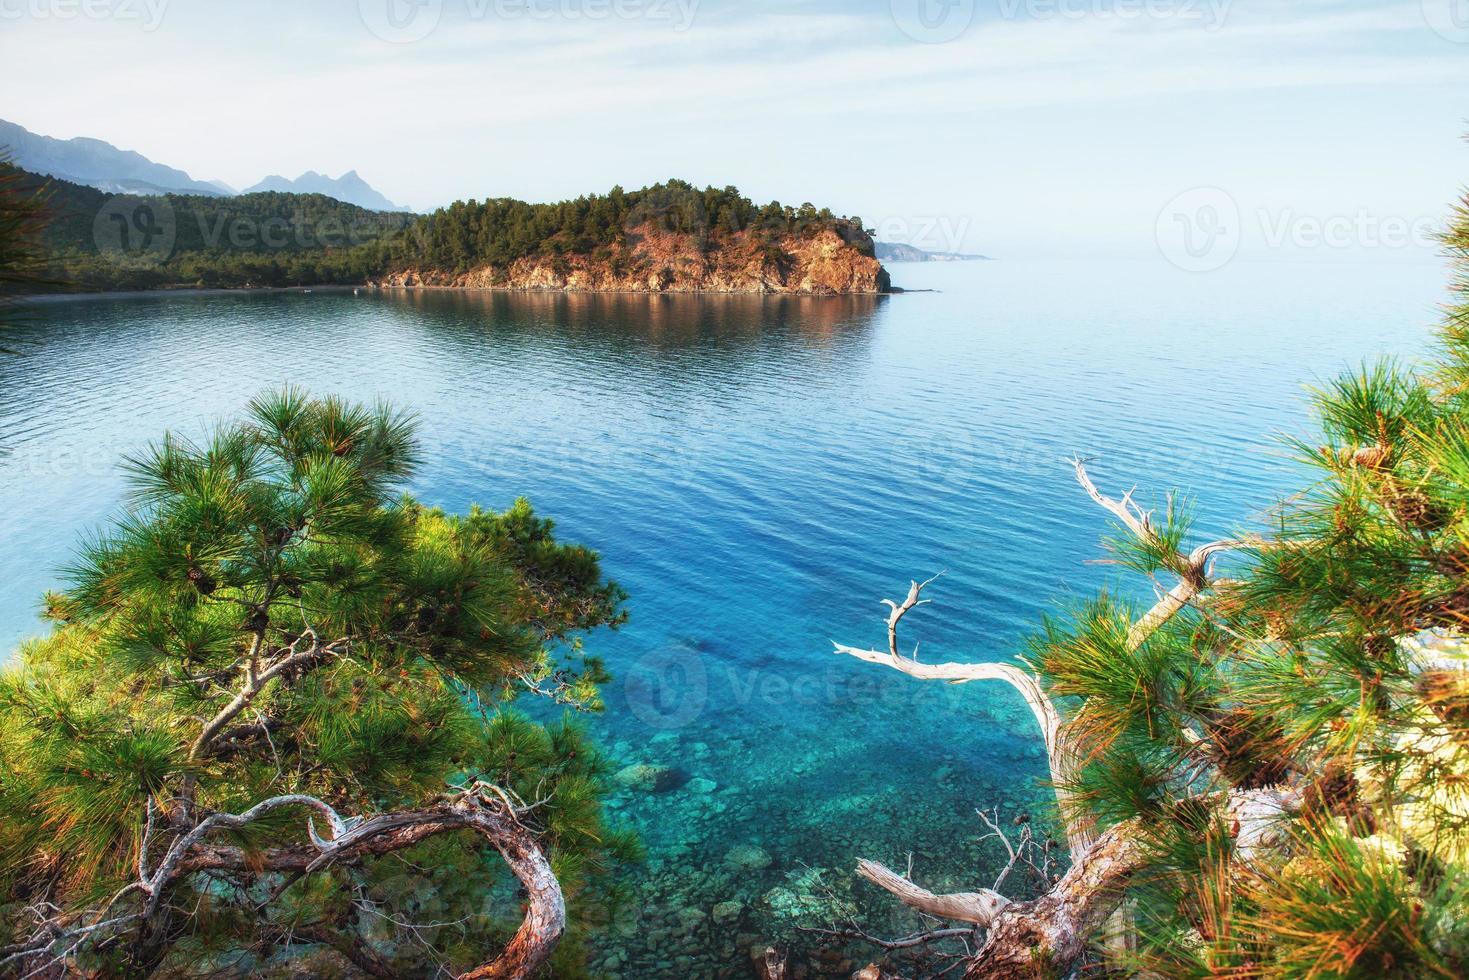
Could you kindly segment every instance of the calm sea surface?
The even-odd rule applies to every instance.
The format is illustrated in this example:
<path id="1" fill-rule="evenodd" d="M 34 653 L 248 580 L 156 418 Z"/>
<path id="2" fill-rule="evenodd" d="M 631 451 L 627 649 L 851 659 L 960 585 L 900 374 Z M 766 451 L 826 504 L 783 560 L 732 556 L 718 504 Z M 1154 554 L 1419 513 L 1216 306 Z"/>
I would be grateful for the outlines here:
<path id="1" fill-rule="evenodd" d="M 1104 488 L 1185 489 L 1195 496 L 1204 534 L 1256 521 L 1298 475 L 1275 441 L 1279 432 L 1309 432 L 1305 385 L 1370 355 L 1426 353 L 1445 280 L 1437 264 L 1245 264 L 1198 277 L 1142 261 L 1093 265 L 1004 262 L 892 267 L 896 284 L 942 291 L 880 298 L 800 299 L 336 293 L 121 298 L 48 305 L 5 340 L 15 355 L 0 355 L 0 650 L 43 628 L 35 612 L 78 537 L 120 505 L 119 456 L 171 428 L 195 434 L 266 388 L 290 381 L 320 392 L 389 400 L 419 413 L 428 461 L 411 489 L 449 510 L 505 505 L 524 494 L 570 538 L 593 545 L 631 596 L 629 626 L 591 641 L 619 676 L 594 727 L 621 762 L 677 769 L 657 793 L 630 788 L 616 808 L 642 831 L 652 859 L 623 877 L 632 901 L 594 941 L 593 961 L 607 972 L 636 976 L 746 975 L 748 946 L 827 922 L 850 908 L 895 931 L 907 925 L 850 872 L 858 856 L 914 865 L 915 877 L 937 888 L 983 885 L 994 857 L 972 808 L 1033 806 L 1045 766 L 1023 706 L 1003 687 L 931 687 L 831 654 L 831 641 L 883 643 L 881 597 L 898 597 L 910 578 L 947 570 L 907 629 L 926 660 L 1007 657 L 1048 606 L 1093 591 L 1114 573 L 1093 563 L 1106 522 L 1073 481 L 1065 456 L 1098 455 L 1092 471 Z"/>

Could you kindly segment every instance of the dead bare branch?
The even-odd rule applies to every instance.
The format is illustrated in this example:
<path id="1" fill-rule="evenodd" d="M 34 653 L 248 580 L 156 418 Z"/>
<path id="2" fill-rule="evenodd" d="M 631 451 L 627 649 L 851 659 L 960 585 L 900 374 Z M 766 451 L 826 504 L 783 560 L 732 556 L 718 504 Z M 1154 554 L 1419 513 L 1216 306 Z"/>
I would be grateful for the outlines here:
<path id="1" fill-rule="evenodd" d="M 59 911 L 44 916 L 30 940 L 0 950 L 0 970 L 13 963 L 27 964 L 32 972 L 52 970 L 84 951 L 144 926 L 160 912 L 165 895 L 184 878 L 199 871 L 295 872 L 308 874 L 335 864 L 398 851 L 438 834 L 467 829 L 483 835 L 501 854 L 527 893 L 526 914 L 521 926 L 499 956 L 463 976 L 477 980 L 529 977 L 545 964 L 565 928 L 565 900 L 546 855 L 506 793 L 479 783 L 428 808 L 346 818 L 323 800 L 297 793 L 265 800 L 241 814 L 212 813 L 174 840 L 154 871 L 128 887 L 147 896 L 139 911 L 109 918 L 87 912 L 67 914 Z M 307 834 L 311 843 L 263 851 L 248 851 L 240 847 L 212 844 L 206 839 L 217 831 L 241 829 L 275 810 L 304 807 L 325 821 L 332 837 L 322 838 L 308 819 Z"/>
<path id="2" fill-rule="evenodd" d="M 1170 566 L 1178 571 L 1180 581 L 1165 593 L 1130 629 L 1127 642 L 1129 649 L 1137 649 L 1160 628 L 1211 587 L 1212 562 L 1222 552 L 1263 545 L 1263 540 L 1254 536 L 1235 539 L 1223 539 L 1202 544 L 1187 554 L 1176 551 Z M 1134 490 L 1130 490 L 1120 499 L 1110 498 L 1100 491 L 1087 472 L 1084 459 L 1073 457 L 1072 462 L 1078 482 L 1091 498 L 1110 513 L 1135 536 L 1152 546 L 1160 546 L 1162 541 L 1152 522 L 1152 512 L 1143 510 L 1133 499 Z"/>
<path id="3" fill-rule="evenodd" d="M 859 862 L 857 870 L 859 875 L 898 897 L 903 903 L 923 913 L 948 920 L 968 922 L 987 927 L 993 923 L 999 914 L 1011 902 L 1003 896 L 988 889 L 973 893 L 956 893 L 940 895 L 924 889 L 880 864 L 864 860 Z"/>
<path id="4" fill-rule="evenodd" d="M 836 653 L 896 670 L 922 680 L 938 680 L 958 684 L 989 680 L 1003 681 L 1016 690 L 1029 706 L 1041 730 L 1047 753 L 1051 779 L 1063 811 L 1070 810 L 1070 796 L 1064 787 L 1073 779 L 1070 755 L 1063 743 L 1062 717 L 1037 677 L 1012 663 L 960 663 L 926 664 L 901 655 L 898 646 L 897 626 L 910 610 L 929 601 L 921 599 L 924 588 L 936 579 L 923 582 L 912 581 L 906 600 L 901 603 L 883 599 L 892 611 L 887 620 L 889 643 L 888 653 L 834 643 Z M 1067 829 L 1072 848 L 1086 847 L 1090 840 L 1089 831 L 1079 825 Z"/>

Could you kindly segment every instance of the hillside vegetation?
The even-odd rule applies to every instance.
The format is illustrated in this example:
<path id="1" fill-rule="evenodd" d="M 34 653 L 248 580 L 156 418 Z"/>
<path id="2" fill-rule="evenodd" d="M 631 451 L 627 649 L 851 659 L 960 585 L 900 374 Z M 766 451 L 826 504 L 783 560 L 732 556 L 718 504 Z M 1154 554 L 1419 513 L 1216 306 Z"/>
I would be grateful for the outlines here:
<path id="1" fill-rule="evenodd" d="M 68 289 L 85 291 L 176 287 L 275 287 L 370 283 L 576 288 L 579 280 L 560 275 L 573 267 L 594 270 L 582 288 L 697 288 L 710 269 L 691 276 L 684 268 L 706 256 L 737 255 L 741 273 L 722 279 L 724 290 L 880 291 L 886 286 L 871 239 L 859 218 L 842 218 L 811 205 L 756 204 L 732 187 L 699 189 L 678 179 L 632 192 L 615 186 L 610 192 L 547 205 L 504 198 L 456 203 L 427 216 L 371 211 L 316 194 L 259 193 L 227 198 L 185 195 L 111 196 L 92 188 L 22 173 L 21 178 L 45 190 L 53 217 L 47 235 L 51 276 Z M 512 266 L 532 261 L 537 275 L 520 282 Z M 661 252 L 638 247 L 650 238 L 663 244 Z M 822 246 L 809 256 L 803 244 L 818 240 Z M 456 278 L 478 271 L 473 283 Z"/>
<path id="2" fill-rule="evenodd" d="M 320 195 L 303 195 L 268 192 L 225 198 L 198 195 L 114 196 L 88 186 L 21 173 L 24 182 L 43 191 L 51 217 L 44 239 L 50 254 L 49 273 L 59 288 L 83 291 L 156 288 L 179 285 L 211 287 L 274 286 L 361 282 L 379 268 L 380 254 L 371 246 L 411 225 L 411 215 L 370 211 Z"/>

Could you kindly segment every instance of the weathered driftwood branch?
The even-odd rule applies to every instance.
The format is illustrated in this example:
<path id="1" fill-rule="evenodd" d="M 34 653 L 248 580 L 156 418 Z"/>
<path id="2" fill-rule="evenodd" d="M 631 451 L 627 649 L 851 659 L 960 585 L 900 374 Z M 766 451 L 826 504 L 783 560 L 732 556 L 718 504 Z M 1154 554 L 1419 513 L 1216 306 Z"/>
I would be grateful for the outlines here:
<path id="1" fill-rule="evenodd" d="M 1073 854 L 1071 867 L 1054 886 L 1037 900 L 1013 902 L 994 891 L 937 895 L 885 868 L 866 861 L 859 863 L 859 874 L 888 891 L 914 909 L 936 917 L 979 925 L 988 930 L 984 943 L 969 963 L 966 976 L 970 980 L 1033 980 L 1039 963 L 1063 968 L 1081 956 L 1119 906 L 1125 887 L 1144 865 L 1149 851 L 1135 822 L 1130 821 L 1109 828 L 1086 850 Z M 1284 845 L 1283 821 L 1300 806 L 1300 792 L 1279 787 L 1235 792 L 1224 798 L 1216 796 L 1199 798 L 1220 807 L 1242 860 Z"/>
<path id="2" fill-rule="evenodd" d="M 959 663 L 925 664 L 899 650 L 898 626 L 909 611 L 928 602 L 921 594 L 935 579 L 911 583 L 907 596 L 901 603 L 888 599 L 881 600 L 891 609 L 887 620 L 888 652 L 834 644 L 838 653 L 897 670 L 915 678 L 959 684 L 993 679 L 1010 684 L 1025 700 L 1040 727 L 1046 750 L 1052 783 L 1057 787 L 1057 799 L 1065 817 L 1071 813 L 1071 800 L 1064 788 L 1074 777 L 1075 757 L 1064 743 L 1063 719 L 1038 679 L 1016 665 L 1004 663 Z M 1210 586 L 1211 565 L 1218 553 L 1259 543 L 1252 539 L 1226 539 L 1203 544 L 1188 554 L 1178 553 L 1174 566 L 1180 570 L 1180 582 L 1129 628 L 1128 647 L 1135 649 Z M 1155 545 L 1161 540 L 1153 525 L 1151 512 L 1141 509 L 1130 491 L 1117 500 L 1102 493 L 1088 474 L 1084 459 L 1072 459 L 1076 479 L 1088 495 L 1135 535 Z M 1068 839 L 1073 851 L 1088 846 L 1092 839 L 1088 830 L 1073 819 L 1066 819 Z"/>
<path id="3" fill-rule="evenodd" d="M 1125 886 L 1143 865 L 1145 850 L 1130 822 L 1106 830 L 1083 854 L 1073 854 L 1071 868 L 1049 892 L 1034 901 L 1008 903 L 989 925 L 986 941 L 967 967 L 966 980 L 1033 980 L 1040 965 L 1049 964 L 1062 968 L 1076 961 L 1119 903 Z"/>
<path id="4" fill-rule="evenodd" d="M 994 891 L 938 895 L 928 891 L 884 867 L 863 860 L 859 865 L 859 874 L 898 897 L 905 904 L 930 916 L 976 924 L 988 930 L 984 943 L 970 961 L 966 978 L 1034 978 L 1039 964 L 1063 966 L 1076 960 L 1085 950 L 1087 944 L 1118 906 L 1124 886 L 1142 866 L 1145 851 L 1131 822 L 1108 829 L 1089 849 L 1074 855 L 1070 869 L 1046 894 L 1033 901 L 1013 902 Z"/>
<path id="5" fill-rule="evenodd" d="M 1039 965 L 1065 966 L 1075 961 L 1119 905 L 1124 887 L 1142 865 L 1144 849 L 1131 822 L 1115 826 L 1096 838 L 1074 811 L 1067 791 L 1077 756 L 1066 746 L 1067 726 L 1038 678 L 1013 664 L 924 664 L 898 650 L 898 627 L 905 614 L 925 602 L 920 596 L 929 582 L 913 582 L 903 603 L 888 600 L 888 649 L 885 653 L 835 644 L 838 653 L 897 670 L 919 679 L 962 683 L 996 679 L 1012 685 L 1028 703 L 1041 729 L 1071 851 L 1071 868 L 1045 895 L 1031 902 L 1011 902 L 994 889 L 971 893 L 935 894 L 873 861 L 860 861 L 857 873 L 912 907 L 931 916 L 978 925 L 989 931 L 984 945 L 968 966 L 967 978 L 1034 978 Z M 1134 651 L 1211 586 L 1212 562 L 1221 551 L 1262 545 L 1257 538 L 1212 541 L 1185 553 L 1175 550 L 1166 564 L 1180 580 L 1129 628 L 1127 646 Z M 1291 806 L 1288 799 L 1246 794 L 1226 802 L 1241 850 L 1270 845 L 1272 821 Z M 1116 500 L 1101 493 L 1087 472 L 1083 459 L 1071 460 L 1079 483 L 1089 496 L 1146 544 L 1161 552 L 1167 548 L 1150 515 L 1135 502 L 1132 490 Z"/>
<path id="6" fill-rule="evenodd" d="M 882 865 L 871 861 L 864 860 L 859 862 L 857 870 L 860 876 L 898 897 L 900 901 L 920 912 L 940 918 L 989 927 L 1000 913 L 1011 902 L 997 892 L 986 890 L 970 893 L 935 894 L 920 887 Z"/>
<path id="7" fill-rule="evenodd" d="M 832 929 L 797 927 L 800 932 L 839 939 L 860 941 L 890 951 L 905 950 L 953 939 L 969 939 L 975 937 L 975 929 L 971 927 L 961 927 L 927 930 L 894 940 L 887 940 L 876 937 L 854 928 Z"/>
<path id="8" fill-rule="evenodd" d="M 1154 633 L 1211 586 L 1212 561 L 1221 552 L 1262 544 L 1258 538 L 1220 539 L 1202 545 L 1188 553 L 1176 552 L 1170 564 L 1179 576 L 1179 582 L 1162 596 L 1148 611 L 1131 626 L 1127 640 L 1129 649 L 1137 649 Z M 1099 490 L 1087 472 L 1084 459 L 1074 458 L 1072 462 L 1078 482 L 1091 498 L 1110 513 L 1135 536 L 1152 545 L 1159 545 L 1163 541 L 1153 525 L 1151 512 L 1143 510 L 1135 501 L 1131 489 L 1119 499 L 1109 498 Z"/>
<path id="9" fill-rule="evenodd" d="M 240 814 L 211 814 L 171 844 L 155 870 L 148 873 L 146 857 L 140 858 L 140 877 L 102 909 L 65 918 L 47 917 L 30 940 L 2 951 L 0 971 L 12 964 L 25 964 L 27 973 L 50 970 L 85 950 L 139 928 L 156 915 L 166 892 L 188 876 L 199 871 L 284 872 L 310 873 L 338 864 L 398 851 L 439 834 L 468 829 L 480 834 L 500 853 L 527 893 L 526 910 L 521 926 L 498 957 L 463 975 L 474 980 L 520 980 L 534 974 L 549 958 L 565 928 L 566 912 L 563 894 L 547 858 L 531 830 L 520 823 L 521 814 L 497 788 L 479 784 L 425 809 L 379 814 L 363 818 L 344 817 L 323 800 L 303 795 L 289 795 L 266 800 Z M 303 808 L 316 812 L 333 834 L 324 840 L 308 820 L 309 843 L 262 851 L 211 843 L 206 839 L 216 831 L 242 828 L 271 812 L 288 808 Z M 147 896 L 140 911 L 108 918 L 112 906 L 133 890 Z"/>
<path id="10" fill-rule="evenodd" d="M 758 973 L 760 980 L 787 980 L 788 974 L 787 957 L 775 947 L 766 947 L 758 965 Z"/>
<path id="11" fill-rule="evenodd" d="M 882 600 L 892 610 L 887 620 L 888 652 L 834 644 L 837 653 L 893 669 L 922 680 L 937 680 L 958 684 L 989 680 L 1003 681 L 1016 690 L 1029 706 L 1041 730 L 1058 804 L 1065 813 L 1071 810 L 1070 794 L 1066 788 L 1072 780 L 1071 755 L 1064 746 L 1061 715 L 1037 678 L 1012 663 L 960 663 L 926 664 L 902 655 L 899 650 L 898 626 L 909 611 L 929 601 L 921 598 L 923 591 L 934 579 L 920 583 L 914 580 L 904 601 Z M 1090 832 L 1078 821 L 1066 820 L 1068 840 L 1073 849 L 1082 849 L 1090 843 Z"/>
<path id="12" fill-rule="evenodd" d="M 1015 689 L 1027 703 L 1038 723 L 1052 764 L 1052 776 L 1059 781 L 1067 774 L 1060 760 L 1059 746 L 1061 718 L 1053 703 L 1036 678 L 1016 665 L 1004 663 L 957 663 L 927 664 L 897 655 L 834 644 L 837 653 L 893 669 L 921 680 L 937 680 L 957 684 L 989 680 L 1003 681 Z"/>

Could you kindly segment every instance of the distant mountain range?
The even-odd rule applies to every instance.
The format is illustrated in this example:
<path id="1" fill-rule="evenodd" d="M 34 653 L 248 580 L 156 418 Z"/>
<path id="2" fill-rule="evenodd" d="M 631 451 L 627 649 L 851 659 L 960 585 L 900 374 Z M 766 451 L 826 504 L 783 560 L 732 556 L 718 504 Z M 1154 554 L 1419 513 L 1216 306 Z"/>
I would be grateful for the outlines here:
<path id="1" fill-rule="evenodd" d="M 26 170 L 113 193 L 152 195 L 167 193 L 230 197 L 239 192 L 223 182 L 196 180 L 184 171 L 151 161 L 137 152 L 120 149 L 104 141 L 82 137 L 64 140 L 36 134 L 14 123 L 0 120 L 0 151 L 8 153 L 13 163 Z M 273 175 L 244 192 L 277 191 L 297 193 L 317 193 L 371 210 L 406 211 L 369 186 L 354 170 L 335 180 L 310 170 L 294 181 Z"/>
<path id="2" fill-rule="evenodd" d="M 202 194 L 216 196 L 224 193 L 216 185 L 192 179 L 186 172 L 156 163 L 133 151 L 125 151 L 103 141 L 89 138 L 59 139 L 35 134 L 16 124 L 0 120 L 0 146 L 5 148 L 16 165 L 27 170 L 94 187 L 112 193 L 156 194 L 163 192 Z"/>
<path id="3" fill-rule="evenodd" d="M 348 203 L 372 210 L 385 211 L 406 211 L 411 209 L 395 204 L 364 181 L 354 169 L 335 179 L 310 170 L 293 181 L 278 175 L 271 175 L 259 183 L 245 190 L 245 194 L 270 191 L 292 193 L 317 193 Z"/>
<path id="4" fill-rule="evenodd" d="M 948 252 L 930 252 L 907 244 L 897 243 L 875 242 L 876 256 L 880 261 L 905 262 L 942 262 L 965 261 L 989 261 L 989 256 Z"/>

